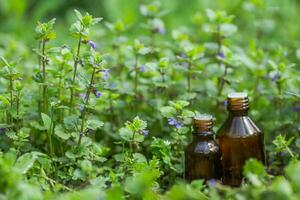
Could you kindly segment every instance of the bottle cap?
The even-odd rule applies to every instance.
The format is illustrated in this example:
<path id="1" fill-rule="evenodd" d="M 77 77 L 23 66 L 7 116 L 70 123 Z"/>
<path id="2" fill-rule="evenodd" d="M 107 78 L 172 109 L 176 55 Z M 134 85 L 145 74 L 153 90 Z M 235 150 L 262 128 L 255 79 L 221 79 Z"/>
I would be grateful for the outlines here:
<path id="1" fill-rule="evenodd" d="M 194 117 L 194 125 L 195 129 L 197 129 L 199 131 L 203 131 L 203 132 L 207 131 L 211 131 L 211 130 L 213 126 L 213 117 L 211 115 L 205 114 L 199 114 Z"/>
<path id="2" fill-rule="evenodd" d="M 246 92 L 241 92 L 239 93 L 235 92 L 233 93 L 229 93 L 228 96 L 228 102 L 227 106 L 228 110 L 234 111 L 238 111 L 247 110 L 249 109 L 249 101 L 248 96 Z"/>

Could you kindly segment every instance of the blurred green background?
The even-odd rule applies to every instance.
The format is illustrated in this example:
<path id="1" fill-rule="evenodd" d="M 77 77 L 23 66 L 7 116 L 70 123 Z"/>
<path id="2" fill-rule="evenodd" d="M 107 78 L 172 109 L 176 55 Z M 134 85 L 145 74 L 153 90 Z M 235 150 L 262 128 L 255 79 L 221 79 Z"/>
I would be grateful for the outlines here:
<path id="1" fill-rule="evenodd" d="M 300 0 L 286 0 L 282 1 L 278 0 L 162 0 L 163 7 L 169 12 L 163 18 L 166 24 L 167 32 L 173 28 L 184 25 L 187 26 L 192 26 L 192 16 L 197 12 L 204 13 L 207 8 L 218 10 L 224 10 L 236 16 L 234 22 L 239 27 L 239 35 L 234 39 L 241 43 L 258 34 L 261 35 L 262 42 L 268 43 L 268 47 L 272 47 L 272 42 L 281 43 L 286 46 L 298 47 L 299 43 L 300 28 L 299 24 L 300 12 Z M 45 21 L 55 17 L 57 21 L 56 29 L 58 33 L 58 42 L 64 41 L 65 35 L 68 34 L 68 28 L 73 20 L 73 10 L 77 9 L 82 11 L 86 11 L 95 16 L 101 16 L 106 21 L 112 22 L 121 19 L 128 24 L 130 24 L 134 36 L 135 25 L 142 18 L 139 12 L 139 5 L 143 3 L 148 3 L 152 1 L 138 0 L 0 0 L 0 23 L 1 41 L 4 37 L 3 34 L 8 34 L 17 39 L 21 39 L 26 44 L 31 44 L 34 40 L 34 28 L 37 21 Z"/>

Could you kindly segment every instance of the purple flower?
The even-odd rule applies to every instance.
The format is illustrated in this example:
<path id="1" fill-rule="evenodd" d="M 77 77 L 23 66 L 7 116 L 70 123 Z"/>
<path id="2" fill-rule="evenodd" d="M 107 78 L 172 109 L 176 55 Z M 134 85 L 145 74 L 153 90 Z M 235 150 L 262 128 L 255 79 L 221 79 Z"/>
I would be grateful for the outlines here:
<path id="1" fill-rule="evenodd" d="M 91 48 L 96 49 L 96 43 L 91 40 L 89 40 L 88 43 L 89 44 Z"/>
<path id="2" fill-rule="evenodd" d="M 82 99 L 82 100 L 86 100 L 86 95 L 87 94 L 83 93 L 79 95 Z"/>
<path id="3" fill-rule="evenodd" d="M 165 34 L 165 28 L 163 27 L 159 27 L 158 29 L 158 33 L 162 35 Z"/>
<path id="4" fill-rule="evenodd" d="M 219 54 L 218 52 L 218 56 L 222 59 L 226 58 L 225 57 L 224 51 L 223 53 L 222 50 Z"/>
<path id="5" fill-rule="evenodd" d="M 84 106 L 80 105 L 79 108 L 80 113 L 82 113 L 84 109 Z"/>
<path id="6" fill-rule="evenodd" d="M 280 78 L 280 75 L 277 73 L 271 78 L 272 82 L 278 82 Z"/>
<path id="7" fill-rule="evenodd" d="M 140 67 L 140 71 L 143 72 L 147 71 L 146 70 L 146 65 L 145 67 L 144 65 Z"/>
<path id="8" fill-rule="evenodd" d="M 171 125 L 175 125 L 177 121 L 175 120 L 177 119 L 171 118 L 168 119 L 168 124 Z"/>
<path id="9" fill-rule="evenodd" d="M 104 81 L 107 81 L 110 75 L 110 69 L 106 69 L 104 70 L 103 71 L 103 77 Z"/>
<path id="10" fill-rule="evenodd" d="M 183 126 L 179 123 L 178 123 L 174 126 L 178 129 L 182 127 Z"/>
<path id="11" fill-rule="evenodd" d="M 185 53 L 181 53 L 180 56 L 180 57 L 184 58 L 188 58 L 188 57 Z"/>
<path id="12" fill-rule="evenodd" d="M 226 101 L 225 99 L 224 102 L 223 102 L 225 107 L 227 107 L 228 103 L 227 99 Z"/>
<path id="13" fill-rule="evenodd" d="M 293 111 L 296 112 L 300 113 L 298 112 L 300 112 L 300 105 L 297 105 L 293 107 Z"/>
<path id="14" fill-rule="evenodd" d="M 109 86 L 110 89 L 114 89 L 116 86 L 116 84 L 114 83 L 110 83 Z"/>
<path id="15" fill-rule="evenodd" d="M 209 187 L 215 188 L 218 183 L 218 180 L 214 179 L 208 179 L 210 180 L 206 180 L 208 181 L 206 182 Z"/>
<path id="16" fill-rule="evenodd" d="M 174 126 L 178 129 L 182 127 L 182 125 L 179 121 L 174 118 L 169 118 L 168 120 L 168 124 L 172 126 Z"/>
<path id="17" fill-rule="evenodd" d="M 95 94 L 96 98 L 100 98 L 102 95 L 103 94 L 99 91 L 98 90 Z"/>
<path id="18" fill-rule="evenodd" d="M 146 137 L 149 135 L 149 131 L 147 130 L 142 130 L 141 133 L 143 135 Z"/>
<path id="19" fill-rule="evenodd" d="M 5 134 L 5 130 L 7 129 L 4 128 L 0 128 L 0 135 L 3 134 Z"/>

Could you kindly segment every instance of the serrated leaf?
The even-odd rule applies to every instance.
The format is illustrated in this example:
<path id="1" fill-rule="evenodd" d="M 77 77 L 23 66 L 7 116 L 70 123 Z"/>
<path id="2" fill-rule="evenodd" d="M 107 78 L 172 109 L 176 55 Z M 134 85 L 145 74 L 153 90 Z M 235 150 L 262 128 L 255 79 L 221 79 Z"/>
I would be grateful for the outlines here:
<path id="1" fill-rule="evenodd" d="M 87 128 L 92 130 L 96 130 L 101 128 L 104 124 L 102 121 L 95 119 L 91 119 L 87 121 Z"/>

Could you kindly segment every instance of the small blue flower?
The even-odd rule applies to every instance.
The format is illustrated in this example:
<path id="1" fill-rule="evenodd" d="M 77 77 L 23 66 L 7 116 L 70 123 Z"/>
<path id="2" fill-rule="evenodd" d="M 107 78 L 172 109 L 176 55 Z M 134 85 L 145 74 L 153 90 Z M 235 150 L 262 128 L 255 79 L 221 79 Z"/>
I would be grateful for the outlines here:
<path id="1" fill-rule="evenodd" d="M 107 81 L 110 75 L 110 69 L 106 69 L 104 70 L 103 71 L 103 77 L 104 81 Z"/>
<path id="2" fill-rule="evenodd" d="M 217 55 L 222 59 L 226 58 L 225 57 L 224 51 L 223 53 L 222 51 Z"/>
<path id="3" fill-rule="evenodd" d="M 188 57 L 185 53 L 181 53 L 180 56 L 180 57 L 184 58 L 188 58 Z"/>
<path id="4" fill-rule="evenodd" d="M 6 129 L 4 128 L 0 128 L 0 135 L 5 134 Z"/>
<path id="5" fill-rule="evenodd" d="M 225 107 L 229 106 L 228 105 L 228 101 L 227 100 L 223 100 L 225 101 L 223 102 Z"/>
<path id="6" fill-rule="evenodd" d="M 162 35 L 165 34 L 165 28 L 163 27 L 159 27 L 158 29 L 158 33 Z"/>
<path id="7" fill-rule="evenodd" d="M 300 113 L 298 112 L 300 112 L 300 105 L 297 105 L 293 107 L 293 111 L 296 112 Z"/>
<path id="8" fill-rule="evenodd" d="M 182 123 L 180 122 L 174 118 L 169 118 L 168 120 L 168 124 L 174 126 L 178 129 L 182 127 Z"/>
<path id="9" fill-rule="evenodd" d="M 143 72 L 147 71 L 146 70 L 146 65 L 145 67 L 144 65 L 140 67 L 140 71 Z"/>
<path id="10" fill-rule="evenodd" d="M 86 94 L 84 93 L 82 93 L 78 95 L 83 99 L 81 100 L 86 100 Z"/>
<path id="11" fill-rule="evenodd" d="M 95 95 L 97 97 L 95 98 L 100 98 L 102 95 L 103 94 L 99 91 L 97 91 Z"/>
<path id="12" fill-rule="evenodd" d="M 218 183 L 218 180 L 214 179 L 211 179 L 207 180 L 207 185 L 210 187 L 215 188 Z"/>
<path id="13" fill-rule="evenodd" d="M 80 113 L 82 113 L 84 109 L 84 106 L 80 105 L 79 108 Z"/>
<path id="14" fill-rule="evenodd" d="M 116 86 L 116 84 L 114 83 L 110 83 L 109 86 L 110 89 L 114 89 Z"/>
<path id="15" fill-rule="evenodd" d="M 89 44 L 91 48 L 96 49 L 96 45 L 97 47 L 96 43 L 91 40 L 89 40 L 88 43 Z"/>
<path id="16" fill-rule="evenodd" d="M 271 78 L 272 82 L 278 82 L 280 78 L 280 75 L 278 73 L 276 74 Z"/>
<path id="17" fill-rule="evenodd" d="M 168 119 L 168 124 L 171 125 L 175 125 L 177 121 L 175 120 L 177 119 L 171 118 Z"/>
<path id="18" fill-rule="evenodd" d="M 178 129 L 182 127 L 183 126 L 179 123 L 178 123 L 174 126 Z"/>
<path id="19" fill-rule="evenodd" d="M 147 130 L 142 130 L 141 133 L 143 135 L 146 137 L 149 135 L 149 131 Z"/>

